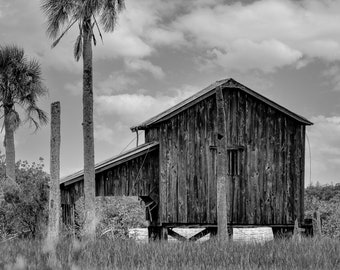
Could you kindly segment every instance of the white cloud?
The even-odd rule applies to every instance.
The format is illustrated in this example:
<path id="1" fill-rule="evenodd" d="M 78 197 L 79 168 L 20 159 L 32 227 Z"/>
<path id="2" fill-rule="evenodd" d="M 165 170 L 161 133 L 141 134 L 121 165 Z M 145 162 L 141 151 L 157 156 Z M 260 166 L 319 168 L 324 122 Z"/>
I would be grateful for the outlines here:
<path id="1" fill-rule="evenodd" d="M 128 71 L 132 71 L 136 72 L 141 71 L 145 71 L 149 72 L 157 79 L 162 79 L 165 75 L 161 67 L 157 66 L 153 64 L 149 61 L 140 59 L 127 59 L 125 62 L 125 64 L 127 68 Z"/>
<path id="2" fill-rule="evenodd" d="M 146 43 L 139 37 L 133 33 L 129 32 L 128 29 L 122 29 L 123 27 L 117 29 L 114 33 L 104 35 L 104 44 L 98 44 L 98 49 L 100 45 L 100 49 L 95 50 L 94 56 L 100 59 L 106 59 L 109 57 L 113 58 L 122 57 L 131 57 L 140 58 L 150 56 L 154 49 L 150 45 Z"/>
<path id="3" fill-rule="evenodd" d="M 115 134 L 114 131 L 103 123 L 96 123 L 95 126 L 94 132 L 94 136 L 96 140 L 100 140 L 106 142 L 111 143 L 113 142 L 114 134 Z"/>
<path id="4" fill-rule="evenodd" d="M 197 56 L 202 55 L 207 51 L 215 53 L 215 58 L 208 60 L 223 66 L 226 70 L 230 69 L 229 63 L 239 70 L 259 69 L 265 71 L 272 71 L 282 66 L 294 64 L 300 68 L 308 63 L 308 58 L 318 58 L 331 62 L 340 59 L 340 29 L 339 25 L 340 17 L 340 1 L 328 0 L 306 0 L 302 1 L 284 0 L 261 0 L 248 4 L 242 4 L 235 2 L 229 4 L 222 0 L 174 1 L 147 0 L 143 1 L 132 0 L 127 2 L 127 9 L 120 14 L 117 28 L 114 33 L 104 33 L 104 45 L 100 41 L 94 51 L 94 59 L 126 58 L 141 62 L 145 61 L 154 66 L 147 58 L 156 54 L 165 47 L 182 48 L 190 50 Z M 2 39 L 21 44 L 25 44 L 25 49 L 40 57 L 43 65 L 54 69 L 80 73 L 82 67 L 73 60 L 72 50 L 77 30 L 76 27 L 66 35 L 56 49 L 50 50 L 50 44 L 44 32 L 46 27 L 45 19 L 39 7 L 40 1 L 35 1 L 14 1 L 6 5 L 6 9 L 2 12 L 1 25 L 9 31 L 0 34 Z M 161 67 L 151 68 L 154 76 L 161 76 Z M 301 63 L 301 55 L 307 60 Z"/>
<path id="5" fill-rule="evenodd" d="M 117 119 L 117 121 L 125 123 L 130 123 L 131 126 L 139 122 L 143 121 L 152 116 L 160 112 L 170 106 L 171 102 L 164 98 L 157 99 L 157 98 L 148 95 L 138 94 L 119 94 L 121 95 L 101 96 L 95 97 L 96 111 L 99 115 L 110 115 L 113 119 Z"/>
<path id="6" fill-rule="evenodd" d="M 120 93 L 125 92 L 130 88 L 136 85 L 138 82 L 133 76 L 129 76 L 127 73 L 120 71 L 117 72 L 113 72 L 109 75 L 107 79 L 98 81 L 95 85 L 95 90 L 97 95 L 108 95 Z"/>
<path id="7" fill-rule="evenodd" d="M 176 47 L 178 47 L 186 44 L 185 40 L 184 35 L 183 33 L 179 31 L 175 31 L 172 29 L 152 28 L 148 33 L 148 37 L 152 44 L 159 46 L 166 45 L 170 45 Z"/>
<path id="8" fill-rule="evenodd" d="M 327 117 L 322 115 L 311 118 L 311 120 L 315 124 L 308 128 L 307 135 L 309 136 L 312 156 L 312 181 L 314 182 L 319 181 L 320 183 L 331 182 L 331 181 L 335 182 L 339 181 L 338 169 L 340 168 L 340 143 L 339 139 L 340 135 L 340 116 Z M 309 182 L 309 153 L 308 144 L 306 144 L 306 182 Z"/>
<path id="9" fill-rule="evenodd" d="M 275 68 L 291 64 L 297 64 L 301 57 L 322 59 L 328 61 L 340 60 L 340 12 L 340 1 L 325 0 L 321 1 L 311 0 L 300 1 L 284 0 L 259 0 L 247 5 L 243 5 L 239 3 L 229 4 L 213 1 L 215 5 L 201 7 L 197 5 L 188 13 L 176 19 L 174 27 L 184 32 L 187 39 L 197 47 L 204 50 L 217 52 L 217 59 L 211 59 L 225 65 L 224 66 L 227 71 L 235 67 L 227 65 L 231 62 L 236 64 L 236 68 L 243 70 L 254 68 L 265 71 L 271 71 Z"/>
<path id="10" fill-rule="evenodd" d="M 128 123 L 132 126 L 147 119 L 148 118 L 158 114 L 188 97 L 197 91 L 197 89 L 191 86 L 184 86 L 179 89 L 170 89 L 169 91 L 175 94 L 172 96 L 164 95 L 154 96 L 140 93 L 134 94 L 105 95 L 97 96 L 95 98 L 96 112 L 100 115 L 108 115 L 115 119 L 120 119 L 117 121 L 124 123 Z"/>
<path id="11" fill-rule="evenodd" d="M 292 64 L 299 60 L 302 56 L 302 53 L 291 48 L 281 42 L 274 40 L 266 40 L 259 43 L 256 43 L 250 40 L 244 39 L 232 42 L 227 48 L 225 53 L 217 49 L 212 49 L 213 61 L 221 67 L 228 67 L 228 69 L 233 70 L 248 71 L 254 69 L 260 69 L 265 72 L 273 72 L 276 68 Z"/>
<path id="12" fill-rule="evenodd" d="M 150 91 L 141 89 L 135 94 L 102 95 L 95 97 L 95 138 L 96 140 L 108 143 L 114 146 L 120 151 L 122 148 L 117 148 L 117 142 L 122 142 L 121 145 L 126 145 L 133 135 L 132 136 L 129 128 L 134 125 L 144 121 L 151 117 L 152 117 L 173 106 L 196 92 L 198 89 L 190 85 L 185 85 L 180 88 L 167 89 L 172 95 L 166 95 L 152 96 L 147 94 L 143 94 L 144 91 L 146 93 Z M 140 138 L 140 143 L 143 143 L 143 135 Z"/>
<path id="13" fill-rule="evenodd" d="M 170 9 L 166 11 L 165 6 L 171 7 L 173 4 L 168 4 L 152 0 L 145 1 L 128 1 L 126 10 L 119 15 L 119 23 L 116 29 L 113 33 L 104 35 L 104 45 L 98 53 L 97 55 L 99 58 L 116 57 L 125 57 L 141 59 L 151 55 L 156 51 L 155 45 L 175 45 L 179 42 L 185 41 L 181 32 L 181 31 L 171 29 L 162 23 L 162 16 L 174 12 Z"/>
<path id="14" fill-rule="evenodd" d="M 333 65 L 323 72 L 323 75 L 326 79 L 326 83 L 327 85 L 331 85 L 334 91 L 340 91 L 340 66 L 338 65 Z"/>

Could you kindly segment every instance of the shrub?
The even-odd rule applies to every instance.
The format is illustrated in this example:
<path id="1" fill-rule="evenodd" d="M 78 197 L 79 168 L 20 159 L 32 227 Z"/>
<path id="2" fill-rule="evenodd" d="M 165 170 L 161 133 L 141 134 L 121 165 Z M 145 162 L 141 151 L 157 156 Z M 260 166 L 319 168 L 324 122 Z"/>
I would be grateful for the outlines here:
<path id="1" fill-rule="evenodd" d="M 48 185 L 49 177 L 46 172 L 43 171 L 43 161 L 41 158 L 39 162 L 30 164 L 26 161 L 19 161 L 16 165 L 16 181 L 18 185 L 18 188 L 8 189 L 5 190 L 4 198 L 1 202 L 0 213 L 0 238 L 4 239 L 9 237 L 12 235 L 18 235 L 29 234 L 33 237 L 41 236 L 47 223 L 48 199 Z M 2 158 L 0 162 L 0 176 L 3 182 L 5 177 L 4 162 Z"/>
<path id="2" fill-rule="evenodd" d="M 340 185 L 336 184 L 335 186 L 331 185 L 319 186 L 321 185 L 314 186 L 310 186 L 306 189 L 305 196 L 305 213 L 306 217 L 312 217 L 314 211 L 319 211 L 321 216 L 322 224 L 322 233 L 326 236 L 331 237 L 335 237 L 340 238 Z"/>
<path id="3" fill-rule="evenodd" d="M 136 227 L 145 227 L 145 208 L 138 199 L 138 197 L 122 196 L 107 196 L 105 197 L 96 197 L 95 201 L 96 205 L 97 235 L 98 237 L 121 238 L 128 238 L 128 229 Z M 76 201 L 74 214 L 75 216 L 75 229 L 77 237 L 81 237 L 83 227 L 85 219 L 84 204 L 84 199 L 82 197 Z"/>

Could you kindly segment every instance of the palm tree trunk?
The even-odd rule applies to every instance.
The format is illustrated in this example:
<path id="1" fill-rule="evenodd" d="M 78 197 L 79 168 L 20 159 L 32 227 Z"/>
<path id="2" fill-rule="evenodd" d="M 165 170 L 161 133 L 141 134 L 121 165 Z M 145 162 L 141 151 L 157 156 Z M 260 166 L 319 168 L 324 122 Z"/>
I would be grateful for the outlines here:
<path id="1" fill-rule="evenodd" d="M 54 247 L 55 243 L 58 241 L 59 236 L 60 214 L 60 210 L 61 206 L 60 201 L 60 186 L 59 182 L 60 178 L 60 102 L 55 102 L 51 104 L 51 128 L 50 151 L 50 181 L 49 204 L 49 209 L 48 232 L 47 238 L 48 240 L 48 244 L 50 244 L 53 252 L 55 252 Z"/>
<path id="2" fill-rule="evenodd" d="M 6 162 L 6 174 L 7 182 L 9 179 L 9 183 L 14 184 L 16 183 L 15 166 L 15 151 L 14 136 L 13 123 L 11 123 L 10 114 L 12 110 L 12 106 L 4 106 L 4 113 L 5 135 L 5 140 Z"/>
<path id="3" fill-rule="evenodd" d="M 93 117 L 93 83 L 92 60 L 92 45 L 91 41 L 92 37 L 91 20 L 90 15 L 83 23 L 83 89 L 83 132 L 84 154 L 84 200 L 86 216 L 85 225 L 85 234 L 90 237 L 95 235 L 95 185 L 94 140 Z"/>

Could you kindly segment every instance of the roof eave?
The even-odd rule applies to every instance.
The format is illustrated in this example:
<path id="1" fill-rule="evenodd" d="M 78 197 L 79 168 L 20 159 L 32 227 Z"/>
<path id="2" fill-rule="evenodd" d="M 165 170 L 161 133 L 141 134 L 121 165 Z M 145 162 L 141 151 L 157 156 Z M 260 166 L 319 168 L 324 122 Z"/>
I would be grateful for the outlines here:
<path id="1" fill-rule="evenodd" d="M 132 159 L 141 155 L 145 153 L 145 152 L 149 152 L 153 151 L 158 147 L 159 143 L 157 142 L 150 142 L 152 143 L 145 144 L 138 147 L 125 152 L 112 158 L 106 160 L 95 165 L 95 172 L 96 174 L 105 170 L 109 168 L 117 166 L 126 161 Z M 69 185 L 73 183 L 77 182 L 83 179 L 84 178 L 84 174 L 83 170 L 82 170 L 75 173 L 62 178 L 60 182 L 60 184 Z"/>
<path id="2" fill-rule="evenodd" d="M 204 89 L 198 92 L 199 93 L 208 88 L 208 91 L 194 99 L 192 99 L 196 94 L 186 99 L 177 105 L 182 104 L 184 106 L 180 106 L 172 111 L 175 106 L 172 107 L 149 119 L 145 121 L 139 125 L 134 126 L 130 128 L 132 132 L 139 130 L 144 130 L 155 124 L 159 123 L 182 111 L 195 104 L 201 100 L 215 93 L 217 87 L 236 88 L 240 89 L 280 111 L 286 115 L 291 117 L 302 124 L 307 125 L 313 125 L 313 123 L 301 116 L 291 111 L 271 100 L 265 97 L 251 89 L 245 86 L 231 78 L 217 81 Z"/>
<path id="3" fill-rule="evenodd" d="M 169 108 L 166 110 L 147 120 L 143 122 L 139 125 L 131 127 L 130 129 L 133 133 L 137 130 L 143 130 L 150 127 L 151 125 L 156 124 L 163 121 L 168 119 L 170 114 L 171 115 L 175 115 L 209 96 L 214 94 L 217 87 L 222 86 L 229 82 L 229 81 L 234 80 L 231 78 L 227 78 L 229 79 L 220 80 L 208 86 L 195 94 L 184 100 L 178 104 Z M 179 107 L 175 109 L 174 109 L 177 105 Z M 196 98 L 194 96 L 198 95 Z M 198 94 L 203 93 L 200 95 Z M 182 106 L 180 105 L 183 104 Z"/>

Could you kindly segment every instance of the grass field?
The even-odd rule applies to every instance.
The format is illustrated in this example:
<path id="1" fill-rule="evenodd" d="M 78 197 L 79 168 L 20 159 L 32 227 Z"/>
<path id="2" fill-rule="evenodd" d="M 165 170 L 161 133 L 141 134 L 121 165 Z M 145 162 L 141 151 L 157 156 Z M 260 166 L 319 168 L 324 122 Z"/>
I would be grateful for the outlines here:
<path id="1" fill-rule="evenodd" d="M 130 269 L 340 269 L 340 240 L 326 238 L 320 239 L 308 239 L 294 240 L 276 240 L 262 244 L 222 243 L 212 239 L 202 243 L 161 243 L 157 242 L 146 244 L 137 243 L 131 240 L 115 240 L 103 239 L 93 242 L 81 243 L 64 240 L 57 245 L 57 262 L 49 265 L 49 256 L 44 250 L 43 244 L 36 240 L 17 240 L 9 241 L 0 245 L 0 269 Z"/>

